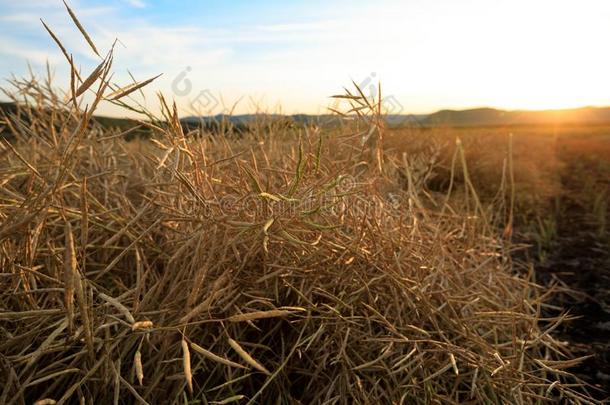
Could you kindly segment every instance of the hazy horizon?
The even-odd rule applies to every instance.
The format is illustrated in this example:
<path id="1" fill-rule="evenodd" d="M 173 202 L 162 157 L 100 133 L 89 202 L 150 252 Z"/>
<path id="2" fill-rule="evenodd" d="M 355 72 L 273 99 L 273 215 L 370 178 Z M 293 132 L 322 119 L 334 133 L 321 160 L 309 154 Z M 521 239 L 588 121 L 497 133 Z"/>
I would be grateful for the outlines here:
<path id="1" fill-rule="evenodd" d="M 282 3 L 278 1 L 239 1 L 228 3 L 185 1 L 180 2 L 141 0 L 81 1 L 69 2 L 103 53 L 117 37 L 120 41 L 115 52 L 116 83 L 131 83 L 127 68 L 139 81 L 163 73 L 146 91 L 149 106 L 154 110 L 156 105 L 155 92 L 160 91 L 169 99 L 175 99 L 183 115 L 192 113 L 189 104 L 195 103 L 203 113 L 223 113 L 238 100 L 237 114 L 254 112 L 257 106 L 270 112 L 324 114 L 333 101 L 329 96 L 340 93 L 354 81 L 367 92 L 376 92 L 379 80 L 392 113 L 427 114 L 444 109 L 458 110 L 487 107 L 508 110 L 548 110 L 610 105 L 610 83 L 605 79 L 610 67 L 610 58 L 604 51 L 604 39 L 610 35 L 610 3 L 592 0 L 576 3 L 564 1 L 541 1 L 531 4 L 525 1 L 465 1 L 403 2 L 387 0 L 376 3 L 338 1 L 328 5 L 321 1 Z M 65 59 L 40 22 L 41 17 L 66 45 L 87 75 L 99 61 L 73 26 L 60 0 L 40 0 L 18 3 L 0 0 L 4 13 L 0 18 L 0 78 L 27 74 L 29 62 L 35 72 L 44 73 L 47 59 L 54 70 L 57 87 L 68 88 L 69 72 Z M 104 104 L 99 113 L 112 116 L 126 115 L 116 107 Z"/>

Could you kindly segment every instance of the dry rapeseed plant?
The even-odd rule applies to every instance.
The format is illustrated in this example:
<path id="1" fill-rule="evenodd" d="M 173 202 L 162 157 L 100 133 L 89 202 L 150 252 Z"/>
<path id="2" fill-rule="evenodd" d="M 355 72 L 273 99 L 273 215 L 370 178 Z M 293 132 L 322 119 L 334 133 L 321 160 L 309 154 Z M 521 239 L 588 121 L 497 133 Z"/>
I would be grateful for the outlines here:
<path id="1" fill-rule="evenodd" d="M 192 395 L 193 391 L 192 376 L 191 363 L 190 352 L 188 344 L 184 338 L 181 341 L 182 350 L 183 354 L 183 368 L 184 374 L 187 384 L 189 391 Z"/>
<path id="2" fill-rule="evenodd" d="M 258 362 L 233 339 L 229 338 L 228 341 L 229 344 L 245 362 L 254 368 L 268 375 L 272 374 L 265 368 L 265 367 Z"/>
<path id="3" fill-rule="evenodd" d="M 190 399 L 204 403 L 482 403 L 595 402 L 568 369 L 579 362 L 551 333 L 567 316 L 543 317 L 551 291 L 535 284 L 528 265 L 510 260 L 514 246 L 502 238 L 493 209 L 468 190 L 466 200 L 450 196 L 436 200 L 413 182 L 406 190 L 392 168 L 402 166 L 401 159 L 377 143 L 366 150 L 358 140 L 379 130 L 380 114 L 363 116 L 356 124 L 330 130 L 282 128 L 256 132 L 256 139 L 232 137 L 205 138 L 185 137 L 176 112 L 161 96 L 162 117 L 154 120 L 151 113 L 123 102 L 150 80 L 122 87 L 111 83 L 112 49 L 85 80 L 58 38 L 45 26 L 71 65 L 72 86 L 66 95 L 54 93 L 49 79 L 12 79 L 9 94 L 20 104 L 18 113 L 3 118 L 11 140 L 2 143 L 0 170 L 0 403 L 175 403 Z M 121 131 L 100 126 L 92 115 L 100 102 L 114 102 L 147 115 L 139 124 L 148 129 L 151 138 L 126 142 Z M 68 12 L 95 53 L 99 52 L 72 10 Z M 347 94 L 355 104 L 368 103 L 359 95 Z M 84 96 L 94 98 L 82 109 Z"/>
<path id="4" fill-rule="evenodd" d="M 134 356 L 134 363 L 135 373 L 139 383 L 141 385 L 143 384 L 144 376 L 143 367 L 141 358 L 141 354 L 140 350 L 137 350 Z"/>

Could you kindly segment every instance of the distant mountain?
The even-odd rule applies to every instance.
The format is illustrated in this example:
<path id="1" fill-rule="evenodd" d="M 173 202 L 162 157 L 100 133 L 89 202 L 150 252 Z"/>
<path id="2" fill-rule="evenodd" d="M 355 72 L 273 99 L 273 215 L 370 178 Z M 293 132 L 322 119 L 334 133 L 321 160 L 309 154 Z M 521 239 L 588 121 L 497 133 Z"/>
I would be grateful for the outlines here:
<path id="1" fill-rule="evenodd" d="M 16 104 L 11 102 L 0 102 L 0 115 L 1 117 L 3 111 L 8 114 L 13 114 L 16 112 L 17 108 L 16 109 Z"/>
<path id="2" fill-rule="evenodd" d="M 329 121 L 337 118 L 337 116 L 329 114 L 318 115 L 298 114 L 291 115 L 273 114 L 249 114 L 233 115 L 219 114 L 212 116 L 190 116 L 181 118 L 181 123 L 194 124 L 217 122 L 229 122 L 235 124 L 251 124 L 260 121 L 272 119 L 279 120 L 286 119 L 291 120 L 296 123 L 305 124 L 311 124 Z"/>
<path id="3" fill-rule="evenodd" d="M 105 128 L 113 128 L 126 133 L 125 138 L 130 139 L 138 137 L 149 137 L 151 130 L 142 126 L 135 120 L 130 118 L 120 118 L 101 116 L 94 116 L 93 121 Z M 24 123 L 27 128 L 30 122 L 30 118 L 27 112 L 19 109 L 18 104 L 10 102 L 0 102 L 0 138 L 13 139 L 14 135 L 10 132 L 6 117 L 10 117 L 14 115 L 18 115 L 20 120 Z M 66 118 L 69 111 L 65 110 Z M 56 121 L 57 129 L 59 130 L 59 125 Z"/>
<path id="4" fill-rule="evenodd" d="M 462 110 L 443 110 L 430 114 L 413 114 L 409 115 L 395 114 L 386 116 L 387 123 L 391 126 L 499 126 L 522 125 L 567 124 L 610 124 L 610 107 L 584 107 L 573 109 L 549 110 L 532 111 L 526 110 L 503 110 L 491 108 L 481 108 Z M 236 124 L 248 124 L 264 118 L 288 119 L 301 124 L 311 124 L 315 123 L 322 124 L 336 122 L 337 116 L 328 114 L 316 115 L 298 114 L 294 115 L 260 114 L 247 114 L 233 116 L 221 115 L 206 117 L 186 117 L 181 120 L 193 124 L 200 122 L 220 121 L 224 120 Z"/>
<path id="5" fill-rule="evenodd" d="M 517 110 L 509 111 L 490 108 L 481 108 L 465 110 L 442 110 L 428 115 L 420 122 L 424 125 L 429 126 L 445 125 L 454 126 L 495 126 L 518 125 L 563 124 L 599 124 L 610 123 L 610 107 L 582 107 L 584 108 L 553 110 L 543 110 L 539 111 Z"/>
<path id="6" fill-rule="evenodd" d="M 443 110 L 430 114 L 394 114 L 385 116 L 387 122 L 391 127 L 408 126 L 500 126 L 523 125 L 600 124 L 610 124 L 610 107 L 581 107 L 583 108 L 533 111 L 527 110 L 503 110 L 491 108 L 481 108 L 462 110 Z M 231 123 L 235 129 L 242 129 L 256 122 L 268 122 L 269 118 L 288 124 L 292 123 L 309 125 L 313 124 L 324 125 L 332 125 L 338 123 L 338 116 L 331 114 L 312 115 L 306 114 L 283 115 L 279 114 L 253 114 L 231 115 L 219 114 L 214 116 L 189 116 L 181 119 L 182 124 L 188 128 L 200 126 L 217 128 L 221 123 Z M 122 129 L 133 126 L 135 122 L 129 119 L 114 118 L 99 116 L 96 120 L 103 125 L 118 127 Z M 0 102 L 0 118 L 3 112 L 14 113 L 16 108 L 14 103 Z"/>

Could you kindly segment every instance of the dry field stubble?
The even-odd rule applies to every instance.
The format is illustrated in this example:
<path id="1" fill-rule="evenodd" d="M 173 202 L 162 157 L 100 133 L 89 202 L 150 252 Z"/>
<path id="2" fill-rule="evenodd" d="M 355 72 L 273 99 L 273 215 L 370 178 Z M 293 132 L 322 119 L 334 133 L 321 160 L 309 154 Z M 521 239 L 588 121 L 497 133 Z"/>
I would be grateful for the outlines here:
<path id="1" fill-rule="evenodd" d="M 467 185 L 456 199 L 452 193 L 432 195 L 426 191 L 415 166 L 418 154 L 403 155 L 361 142 L 363 132 L 379 138 L 383 131 L 372 107 L 358 125 L 330 131 L 313 128 L 270 132 L 251 139 L 185 137 L 174 109 L 165 107 L 163 119 L 151 126 L 154 138 L 127 143 L 120 134 L 98 126 L 90 119 L 96 103 L 85 111 L 70 100 L 95 87 L 96 99 L 122 99 L 135 89 L 109 89 L 110 54 L 91 77 L 80 79 L 73 73 L 73 89 L 65 95 L 53 93 L 43 81 L 15 80 L 13 92 L 23 102 L 20 116 L 5 119 L 13 141 L 3 141 L 0 165 L 0 354 L 0 403 L 77 403 L 359 403 L 530 403 L 563 400 L 586 403 L 592 400 L 567 369 L 577 363 L 568 346 L 549 334 L 567 317 L 542 317 L 551 290 L 533 283 L 531 266 L 511 261 L 510 228 L 503 238 L 510 177 L 506 171 L 500 196 L 492 202 L 480 201 L 458 152 L 455 175 L 461 172 Z"/>

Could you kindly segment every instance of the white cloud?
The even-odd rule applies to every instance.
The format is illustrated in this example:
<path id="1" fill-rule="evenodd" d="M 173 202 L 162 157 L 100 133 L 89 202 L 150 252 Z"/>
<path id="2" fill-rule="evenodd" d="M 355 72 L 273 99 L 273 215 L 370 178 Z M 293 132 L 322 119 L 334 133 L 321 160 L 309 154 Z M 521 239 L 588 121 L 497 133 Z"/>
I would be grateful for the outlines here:
<path id="1" fill-rule="evenodd" d="M 0 42 L 0 54 L 13 59 L 23 60 L 25 67 L 25 62 L 27 61 L 37 66 L 44 66 L 47 61 L 51 64 L 63 63 L 64 59 L 49 53 L 46 49 L 32 46 L 16 42 L 7 43 L 5 42 Z"/>
<path id="2" fill-rule="evenodd" d="M 333 20 L 329 20 L 327 21 L 318 21 L 302 23 L 292 23 L 280 24 L 260 25 L 256 28 L 262 31 L 273 32 L 301 32 L 305 31 L 310 32 L 314 31 L 327 30 L 337 26 L 339 21 Z"/>
<path id="3" fill-rule="evenodd" d="M 138 8 L 144 8 L 146 7 L 146 3 L 142 0 L 124 0 L 126 3 L 133 7 Z"/>

